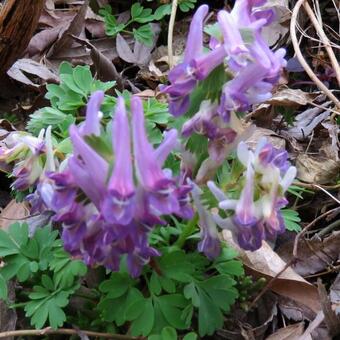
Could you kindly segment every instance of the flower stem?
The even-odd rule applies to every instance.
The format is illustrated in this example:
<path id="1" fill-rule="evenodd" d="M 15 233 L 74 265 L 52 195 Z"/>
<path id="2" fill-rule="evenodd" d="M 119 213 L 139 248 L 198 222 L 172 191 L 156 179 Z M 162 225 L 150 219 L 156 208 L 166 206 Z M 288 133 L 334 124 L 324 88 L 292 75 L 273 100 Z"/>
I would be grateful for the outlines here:
<path id="1" fill-rule="evenodd" d="M 192 220 L 188 222 L 188 223 L 179 237 L 174 244 L 174 246 L 177 246 L 178 248 L 182 248 L 187 238 L 192 235 L 196 228 L 198 221 L 198 214 L 196 213 L 192 219 Z"/>

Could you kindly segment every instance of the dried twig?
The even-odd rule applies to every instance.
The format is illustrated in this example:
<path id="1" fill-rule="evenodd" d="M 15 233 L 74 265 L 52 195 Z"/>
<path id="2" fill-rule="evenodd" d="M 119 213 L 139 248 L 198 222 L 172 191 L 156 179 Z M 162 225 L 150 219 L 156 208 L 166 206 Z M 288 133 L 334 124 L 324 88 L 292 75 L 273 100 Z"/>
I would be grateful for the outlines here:
<path id="1" fill-rule="evenodd" d="M 308 3 L 309 2 L 304 2 L 303 5 L 306 11 L 316 30 L 328 54 L 334 70 L 335 72 L 338 83 L 340 86 L 340 67 L 335 55 L 333 51 L 329 40 L 318 20 L 313 11 Z"/>
<path id="2" fill-rule="evenodd" d="M 177 12 L 178 2 L 177 0 L 173 0 L 172 3 L 172 8 L 169 22 L 168 35 L 168 50 L 169 66 L 170 70 L 172 68 L 174 64 L 173 55 L 173 33 L 175 21 L 176 14 Z"/>
<path id="3" fill-rule="evenodd" d="M 335 96 L 320 80 L 315 74 L 308 64 L 304 58 L 300 49 L 296 33 L 297 17 L 299 13 L 301 7 L 306 0 L 298 0 L 292 12 L 290 27 L 290 33 L 292 41 L 293 46 L 297 57 L 301 65 L 304 69 L 308 75 L 318 87 L 322 91 L 333 101 L 336 106 L 339 111 L 340 109 L 340 102 Z M 340 111 L 335 114 L 340 115 Z"/>
<path id="4" fill-rule="evenodd" d="M 290 266 L 298 260 L 298 256 L 297 251 L 298 244 L 301 238 L 311 227 L 315 225 L 315 223 L 332 213 L 338 210 L 340 210 L 340 207 L 337 207 L 322 214 L 315 219 L 304 228 L 295 238 L 293 250 L 293 256 L 289 262 L 287 262 L 285 266 L 272 278 L 270 280 L 263 288 L 260 292 L 255 298 L 252 302 L 249 307 L 249 310 L 253 308 L 256 304 L 259 299 L 271 288 L 275 281 L 279 278 L 281 274 L 287 270 Z"/>
<path id="5" fill-rule="evenodd" d="M 337 211 L 340 211 L 340 207 L 336 207 L 336 208 L 329 210 L 319 216 L 307 225 L 303 230 L 299 232 L 295 238 L 293 250 L 293 258 L 297 259 L 298 257 L 297 253 L 298 251 L 298 244 L 303 235 L 320 220 L 329 215 Z"/>
<path id="6" fill-rule="evenodd" d="M 76 335 L 83 334 L 88 336 L 106 338 L 106 339 L 125 340 L 136 340 L 142 338 L 133 337 L 125 335 L 105 333 L 96 332 L 83 330 L 69 329 L 61 328 L 56 330 L 51 328 L 52 327 L 48 327 L 40 330 L 20 330 L 1 332 L 0 334 L 0 338 L 3 338 L 19 336 L 42 336 L 55 334 L 70 335 Z"/>

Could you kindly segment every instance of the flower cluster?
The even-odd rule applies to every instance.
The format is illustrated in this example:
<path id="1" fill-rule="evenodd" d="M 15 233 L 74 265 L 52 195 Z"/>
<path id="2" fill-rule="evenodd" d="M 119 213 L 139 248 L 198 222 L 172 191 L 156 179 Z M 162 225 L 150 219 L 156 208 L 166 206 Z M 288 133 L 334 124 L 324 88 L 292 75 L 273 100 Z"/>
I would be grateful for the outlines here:
<path id="1" fill-rule="evenodd" d="M 67 168 L 61 172 L 51 172 L 47 176 L 50 180 L 42 182 L 38 189 L 45 204 L 49 209 L 55 212 L 54 221 L 61 222 L 63 226 L 62 236 L 65 248 L 74 256 L 82 257 L 88 265 L 101 264 L 112 270 L 119 270 L 121 256 L 126 255 L 129 272 L 133 276 L 138 276 L 144 264 L 148 262 L 151 256 L 158 256 L 158 251 L 148 245 L 148 233 L 157 224 L 163 224 L 162 215 L 175 214 L 183 218 L 192 218 L 193 214 L 189 197 L 191 186 L 184 184 L 182 179 L 173 178 L 171 171 L 162 167 L 169 154 L 177 144 L 177 130 L 171 130 L 166 133 L 163 142 L 155 150 L 147 139 L 141 100 L 135 96 L 131 98 L 131 124 L 128 117 L 123 99 L 119 96 L 112 124 L 112 143 L 113 155 L 105 156 L 89 142 L 92 137 L 101 138 L 100 114 L 99 110 L 104 94 L 98 91 L 93 94 L 88 104 L 85 123 L 79 127 L 72 125 L 69 132 L 73 147 L 73 154 L 68 161 Z"/>
<path id="2" fill-rule="evenodd" d="M 52 149 L 51 128 L 49 127 L 46 131 L 43 128 L 40 132 L 38 137 L 35 137 L 25 132 L 15 131 L 9 133 L 4 140 L 0 141 L 0 161 L 4 161 L 7 163 L 15 163 L 12 173 L 16 179 L 11 186 L 16 190 L 23 191 L 36 184 L 40 177 L 47 171 L 54 171 L 56 167 L 55 161 L 53 155 Z"/>
<path id="3" fill-rule="evenodd" d="M 243 249 L 253 251 L 260 248 L 264 239 L 273 239 L 279 234 L 284 232 L 285 228 L 283 219 L 279 210 L 288 204 L 284 194 L 296 176 L 296 168 L 290 165 L 287 160 L 288 156 L 287 151 L 277 149 L 264 138 L 259 141 L 255 152 L 249 150 L 246 144 L 242 142 L 238 145 L 237 154 L 238 159 L 246 169 L 243 175 L 243 187 L 238 199 L 230 199 L 212 182 L 208 182 L 208 186 L 216 198 L 219 202 L 219 208 L 233 213 L 231 217 L 224 219 L 217 215 L 213 216 L 216 222 L 221 228 L 226 228 L 231 229 L 236 236 L 239 244 Z"/>
<path id="4" fill-rule="evenodd" d="M 271 97 L 271 91 L 274 84 L 278 81 L 282 68 L 286 63 L 284 59 L 285 49 L 280 49 L 273 53 L 261 35 L 262 28 L 271 23 L 274 14 L 273 10 L 262 10 L 257 7 L 263 5 L 267 0 L 237 0 L 231 13 L 222 9 L 218 14 L 218 22 L 216 26 L 218 33 L 212 36 L 209 46 L 210 51 L 204 54 L 203 39 L 203 22 L 208 12 L 208 5 L 201 5 L 196 12 L 191 23 L 184 56 L 183 62 L 172 69 L 169 73 L 169 80 L 171 84 L 162 88 L 162 92 L 169 94 L 169 110 L 175 116 L 179 116 L 185 113 L 190 105 L 190 95 L 196 87 L 199 81 L 206 79 L 212 71 L 222 64 L 226 68 L 233 78 L 224 84 L 218 101 L 209 100 L 202 102 L 199 112 L 183 126 L 183 132 L 186 136 L 193 132 L 201 133 L 212 139 L 225 135 L 228 143 L 235 138 L 232 131 L 232 126 L 228 128 L 231 113 L 238 111 L 247 111 L 252 104 L 259 103 Z"/>

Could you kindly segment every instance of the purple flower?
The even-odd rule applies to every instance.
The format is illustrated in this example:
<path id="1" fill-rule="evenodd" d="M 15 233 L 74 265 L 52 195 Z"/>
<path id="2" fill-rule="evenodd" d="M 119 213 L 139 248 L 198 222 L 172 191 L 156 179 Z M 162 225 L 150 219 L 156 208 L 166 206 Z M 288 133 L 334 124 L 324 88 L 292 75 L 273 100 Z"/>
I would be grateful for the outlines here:
<path id="1" fill-rule="evenodd" d="M 202 192 L 196 184 L 192 183 L 193 187 L 192 194 L 193 200 L 199 216 L 199 223 L 201 230 L 201 240 L 198 245 L 198 250 L 206 255 L 209 259 L 213 259 L 217 257 L 220 253 L 221 249 L 221 242 L 219 238 L 217 228 L 214 220 L 211 214 L 203 205 L 200 199 Z"/>
<path id="2" fill-rule="evenodd" d="M 196 86 L 198 78 L 195 73 L 195 68 L 192 64 L 195 58 L 201 57 L 203 53 L 203 21 L 208 12 L 208 5 L 202 5 L 197 10 L 192 20 L 189 31 L 186 48 L 184 54 L 184 58 L 182 63 L 174 67 L 169 73 L 168 77 L 171 85 L 161 87 L 162 92 L 169 94 L 169 111 L 175 116 L 179 116 L 183 114 L 188 110 L 190 103 L 189 97 L 191 93 Z M 201 71 L 199 78 L 204 77 L 204 65 L 208 64 L 203 60 L 199 62 Z"/>
<path id="3" fill-rule="evenodd" d="M 189 196 L 192 187 L 186 184 L 183 178 L 174 178 L 169 170 L 162 168 L 170 152 L 178 146 L 176 129 L 165 133 L 164 139 L 157 149 L 153 148 L 147 139 L 142 102 L 138 97 L 132 97 L 131 102 L 131 121 L 132 133 L 130 133 L 130 124 L 123 98 L 118 98 L 112 126 L 112 145 L 113 155 L 103 154 L 96 150 L 96 145 L 89 144 L 85 133 L 96 134 L 95 130 L 89 133 L 89 128 L 71 126 L 69 131 L 74 153 L 69 159 L 63 171 L 47 173 L 44 182 L 39 184 L 39 191 L 46 208 L 55 212 L 53 220 L 63 224 L 62 236 L 66 249 L 74 256 L 82 258 L 86 264 L 92 266 L 100 264 L 111 270 L 119 270 L 121 259 L 125 254 L 129 272 L 134 277 L 140 275 L 144 265 L 154 256 L 159 256 L 158 251 L 149 246 L 148 233 L 158 224 L 163 224 L 162 215 L 176 214 L 185 218 L 191 218 L 193 214 Z M 98 114 L 90 116 L 99 109 L 102 96 L 97 97 L 95 110 L 90 110 L 92 104 L 88 106 L 87 121 L 97 123 L 98 138 L 104 138 L 100 129 Z M 110 165 L 113 158 L 112 170 Z"/>
<path id="4" fill-rule="evenodd" d="M 77 184 L 95 204 L 98 208 L 105 192 L 106 184 L 106 179 L 108 175 L 109 166 L 106 160 L 100 155 L 90 146 L 85 141 L 81 136 L 77 128 L 73 124 L 70 128 L 69 134 L 74 148 L 74 156 L 68 161 L 70 170 L 73 175 L 74 179 Z"/>
<path id="5" fill-rule="evenodd" d="M 102 114 L 100 111 L 100 107 L 102 102 L 104 98 L 104 92 L 102 91 L 95 91 L 91 96 L 87 105 L 86 115 L 86 119 L 84 123 L 84 124 L 79 127 L 80 133 L 80 134 L 84 136 L 87 135 L 92 135 L 99 136 L 100 134 L 100 120 L 102 116 Z"/>
<path id="6" fill-rule="evenodd" d="M 259 141 L 255 152 L 251 151 L 244 142 L 240 143 L 237 150 L 237 155 L 238 159 L 246 169 L 245 173 L 240 180 L 244 182 L 240 195 L 238 199 L 230 199 L 212 182 L 207 183 L 209 188 L 219 202 L 219 208 L 228 211 L 233 211 L 234 213 L 231 217 L 223 220 L 218 216 L 214 218 L 220 227 L 231 229 L 239 244 L 244 249 L 253 251 L 260 248 L 263 239 L 273 239 L 278 235 L 284 232 L 285 228 L 283 219 L 280 211 L 287 203 L 284 194 L 296 175 L 296 168 L 290 165 L 287 160 L 287 155 L 284 150 L 279 150 L 275 148 L 264 138 Z"/>
<path id="7" fill-rule="evenodd" d="M 128 118 L 125 110 L 125 106 L 123 98 L 119 96 L 113 124 L 113 130 L 112 134 L 113 138 L 113 145 L 115 157 L 115 163 L 113 172 L 109 181 L 108 192 L 102 204 L 101 210 L 102 208 L 103 215 L 108 222 L 126 225 L 130 223 L 134 214 L 134 193 L 133 172 L 131 155 L 130 136 L 130 132 Z"/>
<path id="8" fill-rule="evenodd" d="M 141 100 L 138 97 L 134 96 L 131 101 L 133 134 L 134 147 L 135 163 L 137 175 L 140 183 L 148 194 L 149 203 L 158 214 L 168 214 L 178 210 L 179 208 L 178 201 L 174 193 L 176 187 L 173 179 L 169 178 L 162 169 L 157 158 L 155 151 L 147 139 L 144 121 L 144 114 Z"/>

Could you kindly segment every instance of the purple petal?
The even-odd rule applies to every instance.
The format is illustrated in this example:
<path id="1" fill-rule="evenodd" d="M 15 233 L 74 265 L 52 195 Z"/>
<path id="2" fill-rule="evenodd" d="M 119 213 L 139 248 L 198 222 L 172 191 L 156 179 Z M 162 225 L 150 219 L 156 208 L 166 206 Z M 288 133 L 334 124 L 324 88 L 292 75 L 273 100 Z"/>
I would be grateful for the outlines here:
<path id="1" fill-rule="evenodd" d="M 129 224 L 133 217 L 134 213 L 134 192 L 133 173 L 130 142 L 130 132 L 128 118 L 125 109 L 124 101 L 122 97 L 119 97 L 115 114 L 115 118 L 113 124 L 113 142 L 115 157 L 115 163 L 113 172 L 109 182 L 109 190 L 102 204 L 102 214 L 108 222 L 126 225 Z"/>
<path id="2" fill-rule="evenodd" d="M 91 147 L 87 144 L 79 134 L 78 129 L 74 126 L 70 126 L 70 136 L 74 149 L 74 154 L 73 161 L 69 163 L 73 163 L 73 169 L 81 167 L 83 177 L 86 173 L 86 176 L 90 181 L 82 183 L 82 190 L 90 192 L 96 192 L 100 197 L 104 193 L 106 184 L 106 180 L 108 175 L 109 166 L 107 162 Z M 71 171 L 76 181 L 77 179 L 78 173 L 71 170 Z M 80 156 L 83 162 L 82 164 L 78 158 Z M 97 205 L 99 201 L 96 199 Z M 84 184 L 87 188 L 85 189 Z"/>
<path id="3" fill-rule="evenodd" d="M 193 17 L 190 25 L 188 37 L 184 54 L 184 62 L 188 62 L 199 55 L 203 49 L 203 21 L 207 14 L 208 14 L 209 8 L 207 5 L 201 5 L 196 11 Z"/>
<path id="4" fill-rule="evenodd" d="M 100 134 L 100 107 L 104 99 L 104 92 L 102 91 L 95 91 L 91 96 L 88 102 L 87 106 L 86 115 L 86 119 L 84 124 L 80 129 L 80 133 L 82 136 L 91 135 L 99 136 Z"/>

